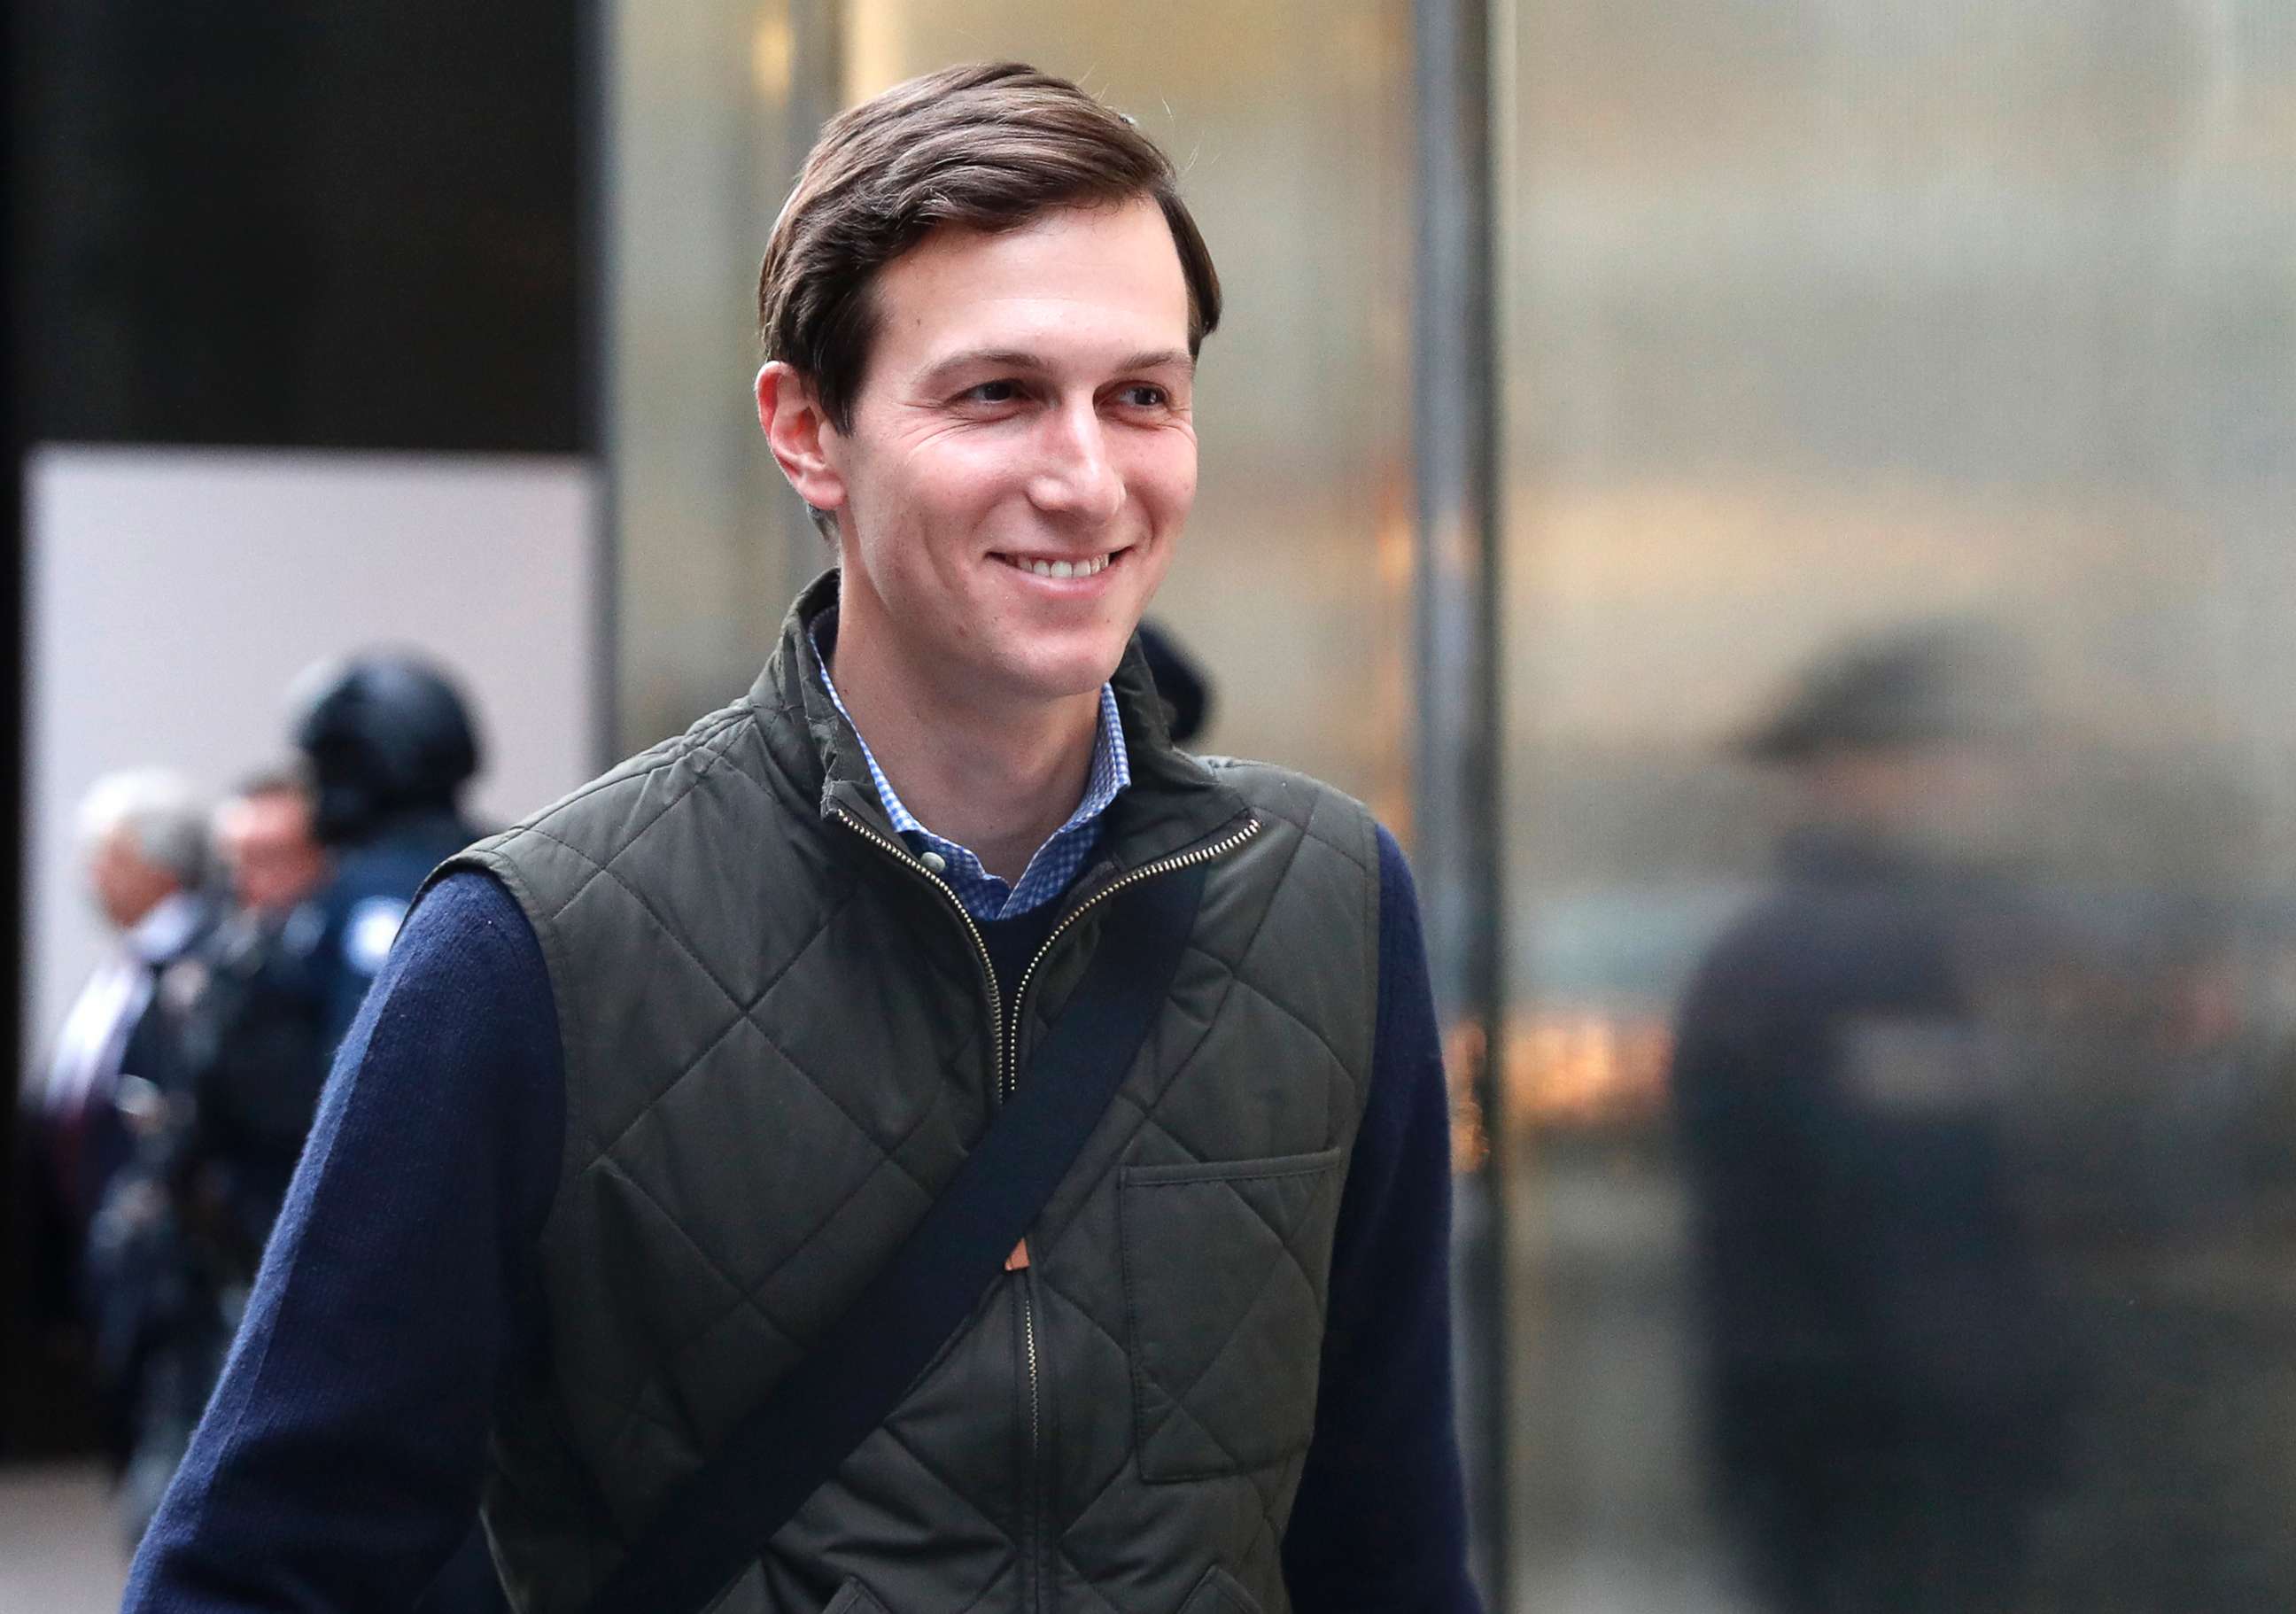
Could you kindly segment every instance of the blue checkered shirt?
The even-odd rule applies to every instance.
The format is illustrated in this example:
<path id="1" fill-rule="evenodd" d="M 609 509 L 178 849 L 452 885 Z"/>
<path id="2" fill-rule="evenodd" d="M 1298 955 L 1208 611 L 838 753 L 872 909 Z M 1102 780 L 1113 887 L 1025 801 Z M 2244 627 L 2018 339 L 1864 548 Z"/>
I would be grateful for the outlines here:
<path id="1" fill-rule="evenodd" d="M 1083 867 L 1097 842 L 1100 819 L 1115 797 L 1130 783 L 1128 759 L 1112 686 L 1103 684 L 1100 696 L 1101 721 L 1086 792 L 1070 818 L 1036 851 L 1017 883 L 1010 884 L 988 872 L 972 851 L 931 832 L 906 809 L 854 724 L 865 762 L 893 828 L 922 859 L 931 853 L 944 864 L 938 872 L 975 920 L 1015 918 L 1060 897 Z M 853 721 L 838 693 L 817 642 L 815 646 L 825 690 L 849 724 Z"/>

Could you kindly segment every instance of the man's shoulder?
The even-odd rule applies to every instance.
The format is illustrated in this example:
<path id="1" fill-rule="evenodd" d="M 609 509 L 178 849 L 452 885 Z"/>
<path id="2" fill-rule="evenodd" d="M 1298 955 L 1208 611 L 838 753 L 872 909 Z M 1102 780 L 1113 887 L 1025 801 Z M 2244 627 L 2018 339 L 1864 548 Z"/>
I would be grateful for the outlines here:
<path id="1" fill-rule="evenodd" d="M 612 861 L 661 819 L 709 789 L 712 780 L 738 776 L 747 782 L 737 787 L 745 799 L 755 796 L 750 786 L 761 783 L 759 748 L 746 742 L 754 733 L 755 704 L 746 698 L 705 716 L 683 733 L 638 752 L 503 831 L 477 842 L 456 862 L 478 864 L 499 874 L 504 859 L 531 861 L 558 853 L 592 868 Z"/>
<path id="2" fill-rule="evenodd" d="M 1340 854 L 1374 882 L 1380 875 L 1377 821 L 1367 806 L 1338 788 L 1303 773 L 1271 763 L 1225 756 L 1202 756 L 1195 758 L 1223 784 L 1236 791 L 1264 821 L 1271 819 Z"/>

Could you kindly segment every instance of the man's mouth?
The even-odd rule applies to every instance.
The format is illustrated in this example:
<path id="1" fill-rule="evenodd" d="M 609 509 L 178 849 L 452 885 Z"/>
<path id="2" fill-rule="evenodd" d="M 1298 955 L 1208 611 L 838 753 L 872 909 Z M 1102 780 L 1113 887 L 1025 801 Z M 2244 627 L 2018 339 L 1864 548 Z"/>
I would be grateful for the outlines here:
<path id="1" fill-rule="evenodd" d="M 994 558 L 1004 564 L 1037 577 L 1053 579 L 1089 578 L 1103 571 L 1126 552 L 1119 550 L 1078 559 L 1055 558 L 996 553 Z"/>

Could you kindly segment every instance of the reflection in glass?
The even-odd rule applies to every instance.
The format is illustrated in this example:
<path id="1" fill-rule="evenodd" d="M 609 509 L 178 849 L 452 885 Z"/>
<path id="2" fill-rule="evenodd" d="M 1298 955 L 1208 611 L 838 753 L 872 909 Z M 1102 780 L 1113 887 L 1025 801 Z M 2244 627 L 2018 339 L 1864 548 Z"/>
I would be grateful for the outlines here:
<path id="1" fill-rule="evenodd" d="M 1787 778 L 1792 802 L 1773 883 L 1709 950 L 1683 1006 L 1670 1077 L 1693 1220 L 1710 1476 L 1740 1558 L 1771 1606 L 1788 1614 L 1849 1610 L 1980 1610 L 2007 1606 L 2063 1454 L 2069 1341 L 2040 1274 L 2005 1127 L 2015 1074 L 1985 1010 L 2047 981 L 2060 950 L 2003 832 L 2026 779 L 2019 699 L 2001 659 L 1976 634 L 1931 628 L 1863 642 L 1824 661 L 1743 743 L 1749 757 Z"/>
<path id="2" fill-rule="evenodd" d="M 1545 1610 L 2259 1610 L 2296 1602 L 2296 1251 L 2291 1052 L 2296 1042 L 2296 28 L 2259 0 L 2210 4 L 1558 0 L 1511 7 L 1502 289 L 1507 312 L 1510 1019 L 1517 1605 Z M 1940 658 L 1944 733 L 1854 747 L 1855 767 L 1747 744 L 1800 699 L 1972 620 L 1993 626 Z"/>

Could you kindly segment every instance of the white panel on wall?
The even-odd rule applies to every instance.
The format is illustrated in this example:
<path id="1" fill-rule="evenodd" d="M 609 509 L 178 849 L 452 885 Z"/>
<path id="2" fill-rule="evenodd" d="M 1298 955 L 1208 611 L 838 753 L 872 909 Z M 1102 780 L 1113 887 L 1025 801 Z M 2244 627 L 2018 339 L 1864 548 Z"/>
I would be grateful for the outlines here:
<path id="1" fill-rule="evenodd" d="M 73 864 L 72 815 L 88 784 L 111 769 L 154 764 L 177 769 L 210 791 L 286 753 L 290 684 L 315 661 L 377 646 L 417 649 L 454 670 L 476 709 L 486 760 L 470 802 L 481 823 L 513 820 L 581 782 L 599 767 L 597 483 L 583 459 L 47 447 L 31 455 L 25 477 L 29 561 L 26 1057 L 39 1059 L 104 939 Z"/>

